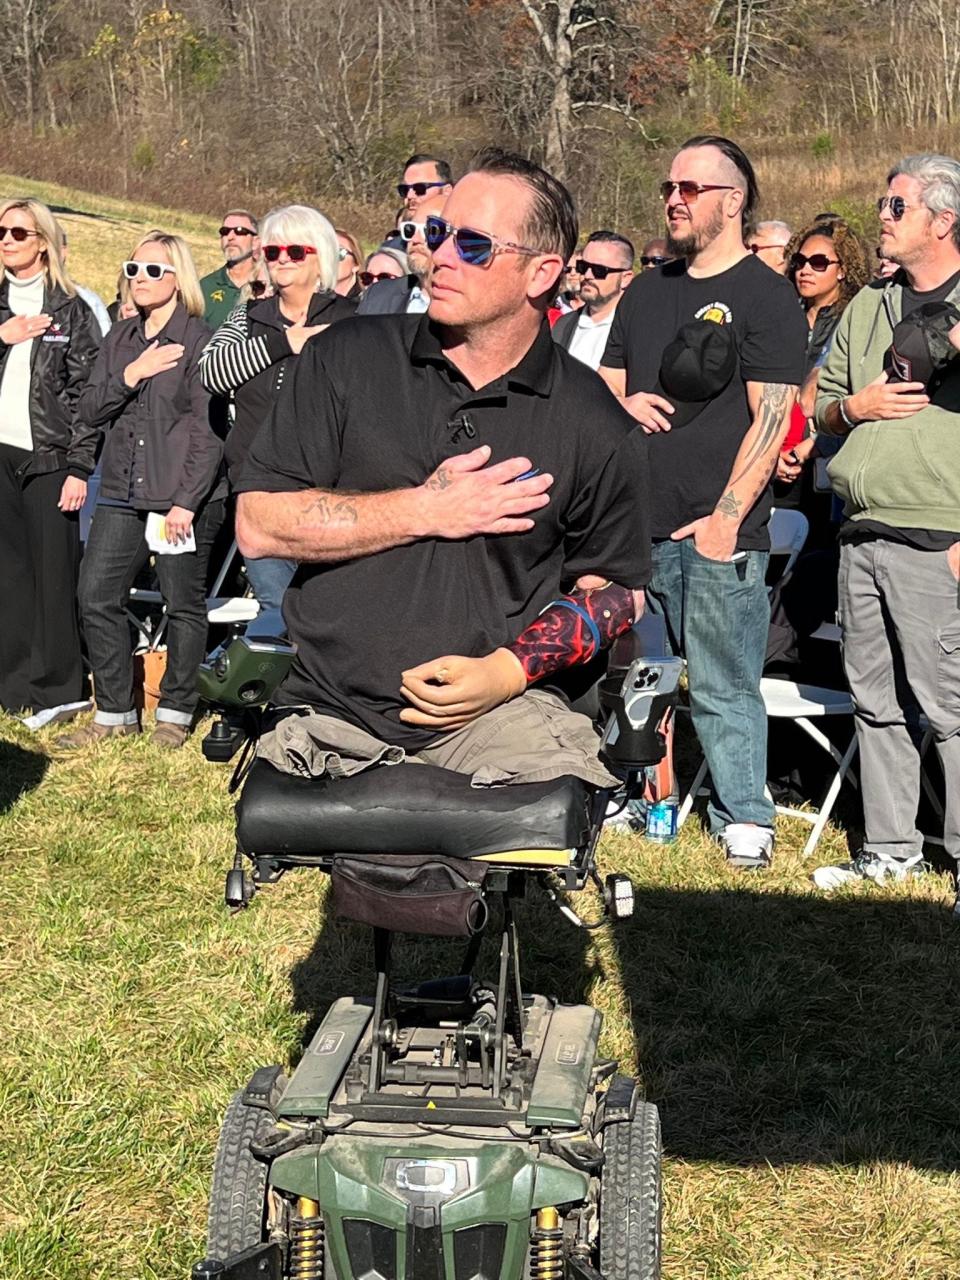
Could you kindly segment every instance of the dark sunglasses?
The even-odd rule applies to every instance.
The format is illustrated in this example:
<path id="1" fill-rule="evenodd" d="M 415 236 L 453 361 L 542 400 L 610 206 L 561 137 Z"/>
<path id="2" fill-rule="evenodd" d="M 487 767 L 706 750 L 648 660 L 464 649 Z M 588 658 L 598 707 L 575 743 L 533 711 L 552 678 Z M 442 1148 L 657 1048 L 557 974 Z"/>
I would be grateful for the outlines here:
<path id="1" fill-rule="evenodd" d="M 795 272 L 807 265 L 815 272 L 820 273 L 825 272 L 829 265 L 838 265 L 840 260 L 828 258 L 825 254 L 819 253 L 808 256 L 798 252 L 790 258 L 790 270 Z"/>
<path id="2" fill-rule="evenodd" d="M 736 189 L 730 185 L 712 184 L 700 184 L 691 180 L 672 181 L 666 180 L 660 184 L 660 192 L 661 198 L 665 203 L 669 201 L 675 191 L 679 194 L 681 201 L 688 206 L 694 204 L 701 193 L 719 190 L 731 190 Z"/>
<path id="3" fill-rule="evenodd" d="M 752 242 L 747 246 L 752 254 L 757 254 L 761 251 L 775 249 L 785 250 L 786 245 L 778 244 L 762 244 L 758 242 Z"/>
<path id="4" fill-rule="evenodd" d="M 666 256 L 654 255 L 655 256 L 642 255 L 640 259 L 641 265 L 645 267 L 652 266 L 658 266 L 672 260 Z"/>
<path id="5" fill-rule="evenodd" d="M 23 242 L 30 236 L 38 236 L 41 234 L 37 231 L 32 231 L 19 226 L 0 226 L 0 242 L 9 234 L 13 241 L 19 243 Z"/>
<path id="6" fill-rule="evenodd" d="M 231 233 L 242 237 L 253 236 L 257 234 L 254 230 L 243 226 L 228 226 L 224 225 L 219 228 L 219 234 L 221 238 L 225 237 Z"/>
<path id="7" fill-rule="evenodd" d="M 429 182 L 399 183 L 396 188 L 399 196 L 404 200 L 410 191 L 418 197 L 424 197 L 429 189 L 449 185 L 445 180 L 438 180 Z"/>
<path id="8" fill-rule="evenodd" d="M 128 260 L 122 264 L 123 275 L 129 280 L 135 280 L 141 273 L 153 281 L 158 281 L 166 274 L 175 274 L 175 268 L 169 264 L 154 262 L 147 262 Z"/>
<path id="9" fill-rule="evenodd" d="M 423 236 L 425 228 L 424 224 L 411 220 L 405 220 L 400 222 L 398 228 L 401 238 L 406 242 L 411 241 L 418 232 Z"/>
<path id="10" fill-rule="evenodd" d="M 448 237 L 452 237 L 458 257 L 469 265 L 485 265 L 494 255 L 496 248 L 536 257 L 542 251 L 501 239 L 485 233 L 467 228 L 456 228 L 440 217 L 430 216 L 425 221 L 424 239 L 431 252 L 435 252 Z"/>
<path id="11" fill-rule="evenodd" d="M 903 216 L 906 211 L 920 206 L 909 205 L 902 196 L 896 195 L 894 196 L 883 196 L 877 200 L 877 212 L 882 215 L 885 209 L 889 207 L 889 212 L 892 219 L 898 222 Z"/>
<path id="12" fill-rule="evenodd" d="M 373 273 L 365 270 L 358 272 L 357 277 L 361 285 L 366 288 L 376 282 L 381 282 L 398 278 L 396 275 L 387 272 Z"/>
<path id="13" fill-rule="evenodd" d="M 302 262 L 308 254 L 317 254 L 315 246 L 298 244 L 284 245 L 271 244 L 263 247 L 262 252 L 267 262 L 273 263 L 278 261 L 281 252 L 286 251 L 288 258 L 291 262 Z"/>
<path id="14" fill-rule="evenodd" d="M 597 281 L 604 281 L 611 274 L 619 274 L 631 269 L 629 268 L 616 268 L 594 263 L 584 259 L 577 259 L 574 264 L 576 272 L 584 277 L 591 273 Z"/>

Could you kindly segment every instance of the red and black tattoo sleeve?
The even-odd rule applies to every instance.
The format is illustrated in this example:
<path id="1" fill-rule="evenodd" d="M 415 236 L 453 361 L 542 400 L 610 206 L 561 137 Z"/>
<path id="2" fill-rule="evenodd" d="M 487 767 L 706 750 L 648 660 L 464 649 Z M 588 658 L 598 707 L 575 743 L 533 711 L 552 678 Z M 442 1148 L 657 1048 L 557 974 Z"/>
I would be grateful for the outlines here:
<path id="1" fill-rule="evenodd" d="M 634 591 L 617 585 L 609 584 L 589 590 L 577 589 L 554 601 L 506 648 L 518 658 L 530 684 L 552 673 L 587 661 L 631 626 L 635 618 Z"/>

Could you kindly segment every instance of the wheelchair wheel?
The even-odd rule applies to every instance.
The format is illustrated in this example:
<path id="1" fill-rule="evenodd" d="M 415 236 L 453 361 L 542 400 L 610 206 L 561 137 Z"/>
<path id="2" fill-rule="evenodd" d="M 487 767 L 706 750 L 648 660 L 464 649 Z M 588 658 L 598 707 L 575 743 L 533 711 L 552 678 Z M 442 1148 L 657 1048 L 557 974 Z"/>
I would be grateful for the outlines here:
<path id="1" fill-rule="evenodd" d="M 661 1139 L 659 1115 L 655 1105 L 639 1101 L 633 1120 L 609 1125 L 603 1132 L 604 1163 L 601 1175 L 599 1239 L 599 1270 L 607 1280 L 659 1280 L 661 1257 Z"/>
<path id="2" fill-rule="evenodd" d="M 233 1097 L 225 1113 L 216 1152 L 209 1204 L 207 1238 L 207 1256 L 221 1261 L 235 1253 L 259 1244 L 265 1239 L 268 1164 L 253 1157 L 249 1143 L 259 1141 L 272 1126 L 272 1117 L 267 1111 L 245 1105 L 242 1091 L 238 1091 Z"/>

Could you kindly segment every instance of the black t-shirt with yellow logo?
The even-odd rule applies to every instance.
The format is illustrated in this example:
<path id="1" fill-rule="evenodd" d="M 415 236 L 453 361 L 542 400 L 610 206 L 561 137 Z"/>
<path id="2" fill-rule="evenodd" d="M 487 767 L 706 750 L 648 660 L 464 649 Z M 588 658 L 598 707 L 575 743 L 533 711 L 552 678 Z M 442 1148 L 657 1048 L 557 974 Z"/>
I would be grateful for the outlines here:
<path id="1" fill-rule="evenodd" d="M 752 420 L 746 389 L 747 381 L 799 385 L 803 375 L 808 328 L 792 284 L 751 255 L 722 273 L 704 278 L 690 276 L 683 259 L 643 273 L 630 285 L 618 307 L 602 365 L 626 371 L 626 393 L 658 391 L 662 353 L 683 325 L 698 319 L 733 326 L 740 368 L 725 389 L 688 423 L 677 430 L 649 435 L 652 534 L 655 539 L 667 539 L 674 530 L 712 511 L 730 481 L 734 459 Z M 772 504 L 769 484 L 744 520 L 738 535 L 738 550 L 761 550 L 769 548 L 767 525 Z"/>

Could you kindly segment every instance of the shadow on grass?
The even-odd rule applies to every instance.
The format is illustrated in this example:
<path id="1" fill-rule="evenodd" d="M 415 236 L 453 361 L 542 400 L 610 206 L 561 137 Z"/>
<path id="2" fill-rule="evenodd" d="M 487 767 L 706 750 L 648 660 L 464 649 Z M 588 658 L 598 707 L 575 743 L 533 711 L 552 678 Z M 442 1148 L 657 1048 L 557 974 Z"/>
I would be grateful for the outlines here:
<path id="1" fill-rule="evenodd" d="M 11 742 L 0 740 L 0 814 L 7 812 L 23 794 L 36 788 L 41 782 L 49 763 L 48 757 L 40 753 L 29 751 Z"/>
<path id="2" fill-rule="evenodd" d="M 623 982 L 645 1091 L 661 1108 L 665 1151 L 673 1158 L 741 1166 L 897 1161 L 940 1170 L 960 1169 L 960 1022 L 956 981 L 960 966 L 960 931 L 942 905 L 904 898 L 841 898 L 731 890 L 697 891 L 648 887 L 638 890 L 635 918 L 616 927 L 613 941 L 589 948 L 585 933 L 563 925 L 550 905 L 534 899 L 519 915 L 524 989 L 582 1002 L 597 979 Z M 359 928 L 332 921 L 291 975 L 295 1008 L 311 1015 L 303 1037 L 305 1047 L 329 1002 L 338 995 L 373 993 L 371 935 Z M 460 950 L 440 940 L 403 938 L 398 945 L 398 969 L 412 979 L 457 972 Z M 477 973 L 489 978 L 497 973 L 493 939 L 488 938 Z"/>
<path id="3" fill-rule="evenodd" d="M 901 898 L 826 898 L 809 895 L 645 889 L 639 892 L 636 916 L 618 936 L 618 949 L 647 1093 L 661 1107 L 665 1148 L 672 1157 L 737 1165 L 900 1161 L 927 1168 L 960 1169 L 960 1026 L 957 990 L 960 931 L 941 904 Z"/>

